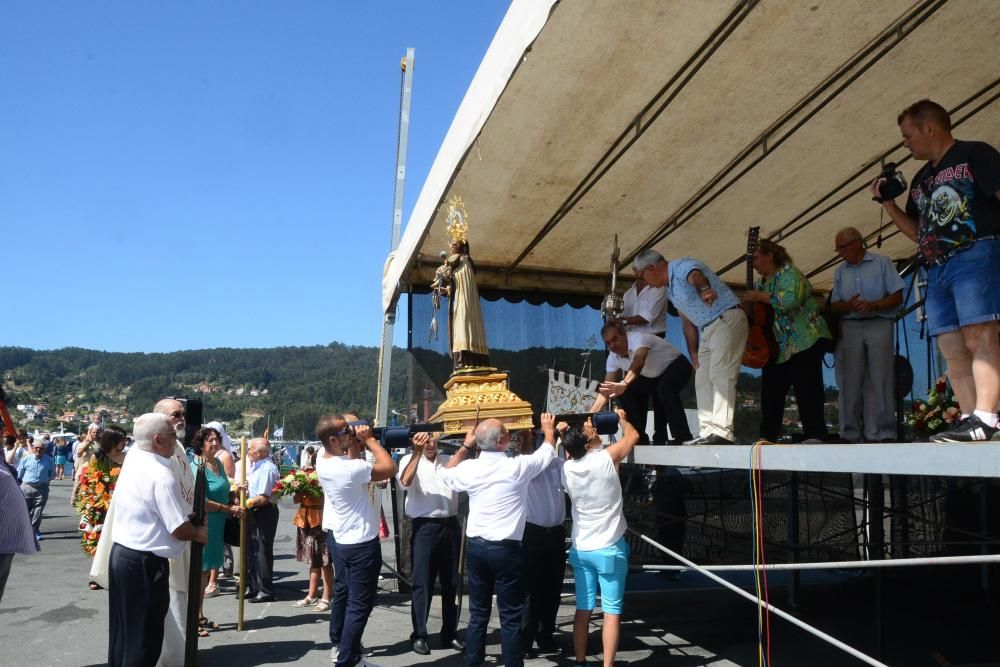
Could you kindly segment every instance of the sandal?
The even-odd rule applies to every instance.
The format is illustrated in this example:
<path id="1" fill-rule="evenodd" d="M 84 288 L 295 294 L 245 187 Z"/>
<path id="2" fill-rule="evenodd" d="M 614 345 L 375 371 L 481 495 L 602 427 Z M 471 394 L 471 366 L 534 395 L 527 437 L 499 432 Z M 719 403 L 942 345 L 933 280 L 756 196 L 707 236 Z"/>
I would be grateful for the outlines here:
<path id="1" fill-rule="evenodd" d="M 198 629 L 198 637 L 203 638 L 209 637 L 210 635 L 209 631 L 203 627 Z"/>
<path id="2" fill-rule="evenodd" d="M 220 626 L 203 616 L 199 618 L 199 628 L 206 630 L 219 630 Z"/>
<path id="3" fill-rule="evenodd" d="M 97 590 L 101 590 L 102 588 L 100 585 L 95 582 L 92 581 L 88 583 L 88 588 L 95 591 Z"/>
<path id="4" fill-rule="evenodd" d="M 320 613 L 328 611 L 330 608 L 330 602 L 327 600 L 321 599 L 316 605 L 314 609 L 315 612 Z"/>
<path id="5" fill-rule="evenodd" d="M 299 607 L 299 608 L 313 605 L 317 603 L 318 599 L 308 596 L 303 599 L 295 602 L 293 604 L 294 607 Z"/>
<path id="6" fill-rule="evenodd" d="M 217 596 L 219 593 L 217 585 L 213 584 L 208 584 L 204 590 L 204 597 L 209 598 Z"/>

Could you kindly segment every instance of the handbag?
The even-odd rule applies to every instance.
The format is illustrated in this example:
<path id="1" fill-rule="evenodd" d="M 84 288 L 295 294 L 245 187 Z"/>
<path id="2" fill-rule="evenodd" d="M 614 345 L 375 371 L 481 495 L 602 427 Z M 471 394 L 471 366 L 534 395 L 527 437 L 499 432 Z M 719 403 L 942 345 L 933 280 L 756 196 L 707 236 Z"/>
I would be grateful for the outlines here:
<path id="1" fill-rule="evenodd" d="M 240 519 L 234 516 L 228 516 L 225 522 L 223 532 L 223 542 L 231 546 L 240 546 L 241 526 Z"/>

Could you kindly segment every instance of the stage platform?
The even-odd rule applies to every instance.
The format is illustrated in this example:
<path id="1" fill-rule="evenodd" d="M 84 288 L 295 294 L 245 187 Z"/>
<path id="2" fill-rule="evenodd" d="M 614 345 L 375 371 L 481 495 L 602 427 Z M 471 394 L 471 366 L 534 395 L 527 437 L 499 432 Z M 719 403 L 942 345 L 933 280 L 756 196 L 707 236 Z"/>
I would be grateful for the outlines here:
<path id="1" fill-rule="evenodd" d="M 1000 477 L 1000 442 L 972 443 L 906 443 L 762 445 L 759 467 L 765 470 L 779 470 L 795 472 L 823 472 L 987 478 Z M 727 445 L 723 446 L 637 446 L 630 463 L 663 466 L 755 470 L 758 465 L 751 445 Z"/>

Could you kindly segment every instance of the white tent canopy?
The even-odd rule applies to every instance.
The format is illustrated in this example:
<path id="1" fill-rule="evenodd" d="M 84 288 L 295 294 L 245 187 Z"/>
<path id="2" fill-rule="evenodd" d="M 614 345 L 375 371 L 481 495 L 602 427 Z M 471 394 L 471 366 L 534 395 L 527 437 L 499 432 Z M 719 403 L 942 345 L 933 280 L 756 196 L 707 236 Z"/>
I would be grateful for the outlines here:
<path id="1" fill-rule="evenodd" d="M 849 224 L 857 227 L 896 259 L 912 255 L 915 247 L 889 224 L 879 236 L 880 211 L 865 190 L 883 160 L 899 162 L 907 179 L 918 167 L 901 146 L 895 116 L 907 104 L 928 96 L 952 111 L 955 136 L 1000 144 L 1000 4 L 994 0 L 808 0 L 632 0 L 623 3 L 600 0 L 515 0 L 472 81 L 423 187 L 396 254 L 387 262 L 382 305 L 388 310 L 406 284 L 428 286 L 448 238 L 443 223 L 449 198 L 461 195 L 469 212 L 471 249 L 482 289 L 601 295 L 606 292 L 611 238 L 617 232 L 626 264 L 643 247 L 655 247 L 668 257 L 697 256 L 735 285 L 745 280 L 746 230 L 752 224 L 783 245 L 820 290 L 832 285 L 834 232 Z"/>

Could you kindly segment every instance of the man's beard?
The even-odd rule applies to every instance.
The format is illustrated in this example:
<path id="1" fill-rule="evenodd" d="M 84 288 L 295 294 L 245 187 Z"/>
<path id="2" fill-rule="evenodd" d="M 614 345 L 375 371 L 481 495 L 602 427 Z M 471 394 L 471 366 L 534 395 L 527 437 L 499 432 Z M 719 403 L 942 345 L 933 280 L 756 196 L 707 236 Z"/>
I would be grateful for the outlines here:
<path id="1" fill-rule="evenodd" d="M 181 423 L 175 426 L 174 430 L 177 440 L 183 442 L 185 438 L 186 434 L 186 426 L 185 422 L 181 422 Z"/>

